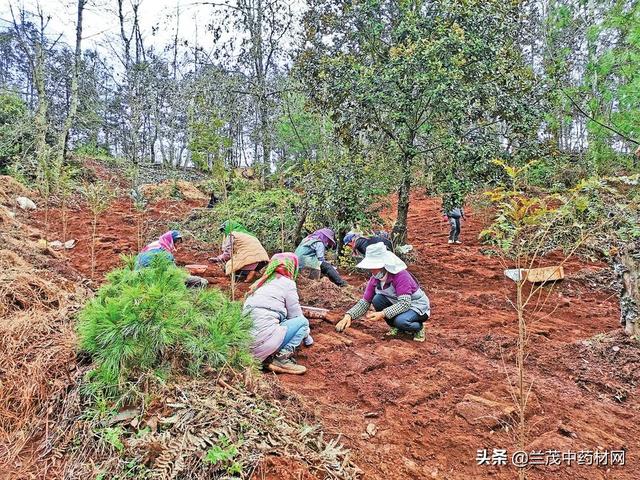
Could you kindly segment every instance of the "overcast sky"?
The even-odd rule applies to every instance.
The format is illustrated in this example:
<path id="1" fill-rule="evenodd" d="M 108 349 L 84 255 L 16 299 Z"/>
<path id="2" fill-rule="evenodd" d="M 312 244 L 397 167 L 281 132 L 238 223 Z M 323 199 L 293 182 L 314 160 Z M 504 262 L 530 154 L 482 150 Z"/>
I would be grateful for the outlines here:
<path id="1" fill-rule="evenodd" d="M 138 15 L 144 41 L 145 49 L 154 46 L 159 50 L 172 43 L 176 27 L 177 14 L 179 11 L 179 37 L 183 40 L 187 40 L 192 47 L 196 42 L 196 31 L 198 44 L 209 52 L 213 46 L 212 34 L 206 31 L 207 24 L 214 20 L 213 7 L 191 0 L 141 0 Z M 89 0 L 84 12 L 83 29 L 83 49 L 97 49 L 104 54 L 111 56 L 113 52 L 113 46 L 121 49 L 117 0 Z M 62 33 L 62 40 L 71 47 L 75 42 L 75 31 L 77 2 L 71 0 L 0 0 L 0 26 L 5 27 L 11 24 L 10 4 L 16 13 L 22 7 L 31 12 L 36 12 L 38 4 L 45 14 L 52 16 L 47 31 L 49 38 L 56 38 Z M 132 17 L 131 0 L 124 0 L 126 17 L 131 21 Z M 300 11 L 305 0 L 290 0 L 295 10 Z M 216 18 L 217 22 L 224 20 Z"/>

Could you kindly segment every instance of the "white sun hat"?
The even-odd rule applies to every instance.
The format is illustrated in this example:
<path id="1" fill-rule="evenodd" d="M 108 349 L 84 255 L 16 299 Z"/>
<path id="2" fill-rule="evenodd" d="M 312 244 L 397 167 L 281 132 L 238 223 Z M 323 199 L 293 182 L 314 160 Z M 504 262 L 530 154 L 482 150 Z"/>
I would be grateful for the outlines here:
<path id="1" fill-rule="evenodd" d="M 368 246 L 366 249 L 365 257 L 357 266 L 358 268 L 367 269 L 378 269 L 383 268 L 390 273 L 395 274 L 406 269 L 407 265 L 398 257 L 392 252 L 388 251 L 384 243 L 380 242 Z"/>

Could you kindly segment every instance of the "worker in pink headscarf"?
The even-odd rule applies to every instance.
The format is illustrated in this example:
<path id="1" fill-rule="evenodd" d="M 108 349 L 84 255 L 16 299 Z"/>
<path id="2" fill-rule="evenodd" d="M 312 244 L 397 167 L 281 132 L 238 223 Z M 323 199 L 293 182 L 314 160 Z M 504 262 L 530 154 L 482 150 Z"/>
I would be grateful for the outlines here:
<path id="1" fill-rule="evenodd" d="M 161 235 L 158 240 L 152 242 L 143 248 L 136 258 L 135 269 L 141 269 L 150 265 L 154 257 L 160 255 L 164 256 L 175 264 L 175 260 L 174 255 L 177 250 L 177 246 L 183 241 L 182 237 L 179 231 L 175 230 L 171 230 Z M 208 284 L 207 280 L 198 276 L 190 275 L 186 278 L 185 282 L 188 287 L 199 287 L 203 288 Z"/>

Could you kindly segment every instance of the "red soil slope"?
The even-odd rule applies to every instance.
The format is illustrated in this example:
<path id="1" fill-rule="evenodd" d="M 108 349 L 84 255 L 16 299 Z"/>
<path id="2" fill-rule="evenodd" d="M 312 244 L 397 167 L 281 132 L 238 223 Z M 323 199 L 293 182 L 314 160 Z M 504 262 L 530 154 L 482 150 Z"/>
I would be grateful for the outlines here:
<path id="1" fill-rule="evenodd" d="M 335 333 L 332 323 L 313 321 L 312 330 L 317 345 L 300 353 L 299 362 L 310 368 L 304 377 L 279 376 L 284 384 L 307 399 L 307 404 L 322 418 L 328 431 L 342 434 L 366 478 L 394 479 L 433 478 L 452 479 L 517 478 L 515 468 L 476 465 L 477 448 L 517 450 L 513 430 L 500 425 L 501 409 L 463 400 L 469 394 L 513 406 L 506 372 L 514 379 L 514 361 L 517 321 L 507 299 L 513 297 L 514 284 L 502 276 L 503 266 L 499 260 L 481 255 L 476 238 L 482 226 L 473 218 L 463 226 L 462 245 L 447 245 L 448 225 L 441 220 L 438 201 L 415 196 L 409 218 L 409 240 L 417 249 L 418 261 L 409 267 L 425 288 L 433 304 L 426 342 L 419 344 L 409 339 L 386 339 L 386 324 L 359 321 L 343 335 Z M 532 467 L 528 478 L 563 479 L 640 479 L 638 407 L 635 386 L 640 379 L 638 345 L 619 334 L 617 298 L 609 292 L 595 291 L 573 277 L 590 276 L 607 266 L 582 263 L 574 259 L 564 265 L 569 277 L 553 289 L 546 287 L 543 298 L 549 297 L 541 315 L 531 319 L 527 376 L 533 383 L 528 419 L 530 444 L 525 450 L 627 450 L 625 467 Z M 365 433 L 369 423 L 375 424 L 378 432 L 372 437 Z M 616 332 L 606 337 L 602 332 Z"/>
<path id="2" fill-rule="evenodd" d="M 101 280 L 105 274 L 120 264 L 120 254 L 136 254 L 138 250 L 137 239 L 137 212 L 128 198 L 119 198 L 114 200 L 106 212 L 99 216 L 96 229 L 97 235 L 95 250 L 95 280 Z M 74 267 L 89 278 L 91 271 L 92 214 L 85 205 L 75 202 L 68 213 L 67 238 L 77 240 L 77 245 L 72 249 L 66 251 L 67 257 Z M 170 227 L 171 223 L 182 219 L 195 207 L 201 207 L 200 202 L 188 201 L 161 200 L 150 204 L 145 213 L 145 242 L 153 240 Z M 62 240 L 62 217 L 60 209 L 54 209 L 50 212 L 49 223 L 49 241 Z M 45 214 L 41 209 L 34 213 L 35 224 L 45 232 Z"/>
<path id="3" fill-rule="evenodd" d="M 417 261 L 409 267 L 424 286 L 433 304 L 426 343 L 418 344 L 408 338 L 386 339 L 386 324 L 358 321 L 344 334 L 335 333 L 333 324 L 350 304 L 332 312 L 331 321 L 311 320 L 315 345 L 298 353 L 298 361 L 310 368 L 303 377 L 283 376 L 276 377 L 292 392 L 297 393 L 324 424 L 328 432 L 341 435 L 367 479 L 446 479 L 517 478 L 517 471 L 511 466 L 478 466 L 476 460 L 477 449 L 506 449 L 510 454 L 517 450 L 512 418 L 502 412 L 513 406 L 507 374 L 515 379 L 516 315 L 508 301 L 515 296 L 514 284 L 503 276 L 504 265 L 500 259 L 483 255 L 476 239 L 486 219 L 474 216 L 463 226 L 462 245 L 447 245 L 448 224 L 441 221 L 439 201 L 415 195 L 409 218 L 409 241 L 417 249 Z M 527 472 L 530 479 L 640 479 L 639 454 L 639 404 L 634 388 L 640 381 L 640 348 L 620 333 L 617 296 L 600 281 L 608 266 L 571 259 L 564 264 L 567 278 L 553 287 L 545 287 L 532 303 L 540 306 L 540 312 L 528 318 L 530 338 L 526 369 L 532 385 L 527 419 L 529 444 L 525 450 L 571 452 L 626 449 L 626 467 L 564 466 L 535 466 Z M 183 262 L 203 262 L 210 253 L 207 246 L 191 243 L 182 254 Z M 213 284 L 228 288 L 228 281 L 215 265 L 205 274 Z M 319 293 L 304 285 L 301 289 L 301 300 L 317 299 Z M 365 279 L 354 275 L 348 279 L 353 286 L 361 287 Z M 327 305 L 337 306 L 334 290 L 327 292 Z M 484 405 L 464 396 L 473 395 L 497 404 Z M 560 255 L 553 255 L 542 262 L 546 265 L 561 261 Z M 367 426 L 373 422 L 377 430 L 374 436 L 366 434 Z M 246 291 L 246 284 L 239 284 L 236 299 Z"/>
<path id="4" fill-rule="evenodd" d="M 414 195 L 409 221 L 409 241 L 417 249 L 417 261 L 409 267 L 425 288 L 432 302 L 432 319 L 428 322 L 427 341 L 419 345 L 408 338 L 387 339 L 385 323 L 358 321 L 344 334 L 336 334 L 330 321 L 311 320 L 315 345 L 298 353 L 299 362 L 310 368 L 306 376 L 277 376 L 289 391 L 299 394 L 309 408 L 321 418 L 328 432 L 341 435 L 367 479 L 447 479 L 516 478 L 518 472 L 511 466 L 478 466 L 475 459 L 478 448 L 516 450 L 511 418 L 502 412 L 512 405 L 507 374 L 514 379 L 514 360 L 517 323 L 508 299 L 513 297 L 514 284 L 501 275 L 504 266 L 499 259 L 482 255 L 476 238 L 483 225 L 478 216 L 463 225 L 462 245 L 447 245 L 447 224 L 441 221 L 438 201 Z M 525 450 L 627 450 L 625 467 L 534 467 L 529 472 L 529 479 L 640 479 L 639 454 L 640 430 L 635 387 L 640 380 L 640 354 L 637 345 L 619 333 L 617 297 L 594 280 L 607 266 L 574 260 L 565 264 L 567 279 L 552 288 L 546 286 L 542 300 L 548 298 L 541 314 L 530 319 L 530 337 L 527 374 L 532 383 L 528 420 L 530 445 Z M 128 201 L 118 200 L 100 221 L 97 253 L 99 275 L 118 265 L 118 253 L 135 253 L 135 218 Z M 87 275 L 89 269 L 90 214 L 77 210 L 71 217 L 69 236 L 81 241 L 68 255 L 74 266 Z M 156 234 L 165 230 L 173 219 L 182 218 L 195 204 L 164 202 L 153 207 L 149 216 Z M 207 257 L 219 252 L 219 246 L 201 244 L 188 240 L 177 256 L 178 264 L 205 263 Z M 212 284 L 228 289 L 230 284 L 219 266 L 211 265 L 205 274 Z M 332 313 L 332 323 L 350 306 L 346 303 Z M 53 213 L 52 231 L 59 231 L 59 213 Z M 235 296 L 241 298 L 248 286 L 240 283 Z M 348 279 L 359 288 L 365 279 L 355 276 Z M 373 436 L 365 434 L 368 424 L 374 424 L 377 431 Z M 485 398 L 485 405 L 469 398 L 466 394 Z M 303 302 L 309 291 L 300 292 Z"/>

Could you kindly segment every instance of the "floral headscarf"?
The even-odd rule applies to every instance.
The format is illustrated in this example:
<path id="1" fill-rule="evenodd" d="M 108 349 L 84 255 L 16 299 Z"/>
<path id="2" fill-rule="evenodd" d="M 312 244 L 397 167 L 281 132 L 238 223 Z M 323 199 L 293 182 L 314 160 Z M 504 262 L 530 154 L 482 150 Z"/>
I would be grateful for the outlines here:
<path id="1" fill-rule="evenodd" d="M 174 238 L 181 238 L 179 232 L 175 230 L 170 231 L 166 232 L 159 237 L 159 239 L 149 244 L 142 249 L 142 253 L 155 249 L 162 249 L 170 253 L 175 253 L 176 250 L 174 242 Z"/>
<path id="2" fill-rule="evenodd" d="M 258 288 L 280 276 L 284 276 L 295 281 L 297 278 L 299 271 L 299 261 L 297 256 L 293 253 L 289 252 L 274 254 L 264 272 L 264 273 L 250 288 L 248 295 L 253 294 Z"/>

